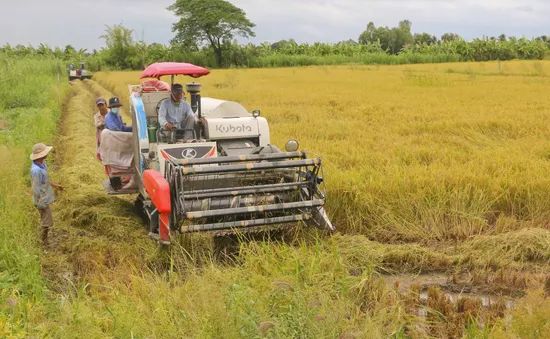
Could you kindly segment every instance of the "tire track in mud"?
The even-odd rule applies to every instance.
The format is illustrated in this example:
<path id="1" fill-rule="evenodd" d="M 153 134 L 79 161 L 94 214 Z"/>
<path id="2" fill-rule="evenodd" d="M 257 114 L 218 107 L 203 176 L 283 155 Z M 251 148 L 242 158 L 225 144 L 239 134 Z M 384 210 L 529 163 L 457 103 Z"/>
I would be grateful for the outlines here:
<path id="1" fill-rule="evenodd" d="M 103 165 L 95 156 L 95 129 L 92 118 L 95 113 L 95 99 L 102 91 L 104 97 L 113 96 L 109 92 L 84 81 L 73 84 L 73 93 L 64 106 L 54 147 L 56 151 L 55 171 L 60 183 L 68 188 L 59 194 L 53 207 L 55 224 L 49 235 L 49 242 L 41 258 L 44 276 L 51 282 L 51 288 L 58 293 L 67 292 L 71 285 L 77 286 L 84 281 L 99 284 L 128 279 L 135 270 L 144 270 L 158 263 L 157 248 L 147 237 L 141 221 L 134 211 L 133 196 L 109 196 L 103 189 L 102 180 L 107 179 Z"/>

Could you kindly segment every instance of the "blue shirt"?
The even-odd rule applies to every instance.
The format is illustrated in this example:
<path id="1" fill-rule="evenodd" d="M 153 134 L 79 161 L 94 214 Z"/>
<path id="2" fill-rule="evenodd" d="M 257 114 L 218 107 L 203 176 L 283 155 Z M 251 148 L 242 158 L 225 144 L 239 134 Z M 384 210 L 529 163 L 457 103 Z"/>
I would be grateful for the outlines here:
<path id="1" fill-rule="evenodd" d="M 189 115 L 193 115 L 196 121 L 198 120 L 197 116 L 192 112 L 191 107 L 187 102 L 182 100 L 179 104 L 175 104 L 171 99 L 167 99 L 162 101 L 159 110 L 159 122 L 160 126 L 164 127 L 168 123 L 179 126 L 179 128 L 183 128 L 180 125 L 183 120 Z"/>
<path id="2" fill-rule="evenodd" d="M 45 162 L 41 165 L 35 162 L 32 163 L 30 174 L 31 174 L 31 178 L 33 197 L 33 202 L 36 207 L 40 209 L 46 208 L 50 204 L 54 201 L 54 197 L 50 182 L 46 164 Z"/>
<path id="3" fill-rule="evenodd" d="M 111 111 L 109 111 L 105 117 L 105 127 L 110 130 L 115 131 L 132 132 L 132 127 L 130 126 L 125 126 L 123 123 L 122 118 L 119 114 L 115 114 Z"/>

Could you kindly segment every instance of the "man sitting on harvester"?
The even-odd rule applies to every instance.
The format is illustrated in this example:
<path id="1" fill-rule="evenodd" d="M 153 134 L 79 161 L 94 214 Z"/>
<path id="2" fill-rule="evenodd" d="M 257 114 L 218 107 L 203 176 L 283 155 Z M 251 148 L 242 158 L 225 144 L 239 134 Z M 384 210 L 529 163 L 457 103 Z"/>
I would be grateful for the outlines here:
<path id="1" fill-rule="evenodd" d="M 122 105 L 118 97 L 111 97 L 109 100 L 109 106 L 108 106 L 110 110 L 107 114 L 105 118 L 105 124 L 106 128 L 112 131 L 132 132 L 132 127 L 127 125 L 122 121 L 122 117 L 120 115 L 120 108 Z"/>
<path id="2" fill-rule="evenodd" d="M 196 114 L 192 110 L 190 104 L 183 100 L 185 93 L 181 84 L 174 84 L 171 89 L 171 96 L 170 100 L 163 100 L 159 108 L 159 123 L 161 128 L 172 132 L 174 129 L 183 130 L 183 138 L 186 140 L 196 139 L 197 136 L 193 135 L 193 130 L 197 132 L 198 125 L 203 123 L 203 118 L 199 120 Z"/>
<path id="3" fill-rule="evenodd" d="M 111 185 L 116 191 L 120 188 L 125 189 L 133 189 L 137 187 L 135 175 L 134 162 L 134 156 L 132 142 L 132 126 L 126 126 L 120 115 L 120 108 L 122 105 L 118 97 L 111 97 L 109 100 L 109 106 L 110 110 L 105 117 L 105 128 L 101 133 L 100 138 L 101 142 L 99 148 L 99 157 L 104 165 L 106 166 L 106 170 L 111 180 Z M 125 177 L 130 177 L 129 181 L 126 185 L 121 187 L 125 180 L 121 179 Z"/>

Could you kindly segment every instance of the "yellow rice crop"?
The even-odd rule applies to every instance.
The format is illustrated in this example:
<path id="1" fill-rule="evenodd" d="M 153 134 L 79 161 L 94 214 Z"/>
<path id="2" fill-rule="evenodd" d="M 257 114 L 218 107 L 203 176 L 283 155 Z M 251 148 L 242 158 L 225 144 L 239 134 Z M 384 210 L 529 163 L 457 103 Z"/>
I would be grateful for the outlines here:
<path id="1" fill-rule="evenodd" d="M 350 66 L 273 69 L 217 70 L 199 80 L 203 85 L 202 95 L 237 101 L 250 110 L 259 108 L 270 124 L 272 142 L 281 147 L 289 138 L 296 138 L 303 149 L 323 157 L 328 194 L 328 210 L 339 230 L 359 233 L 380 241 L 428 242 L 469 238 L 478 235 L 490 235 L 524 227 L 544 227 L 550 218 L 549 181 L 550 160 L 548 92 L 550 83 L 550 62 L 503 62 L 499 76 L 497 63 L 396 66 Z M 123 97 L 127 97 L 127 83 L 139 84 L 139 72 L 97 73 L 97 79 Z M 176 81 L 185 83 L 193 80 L 179 76 Z"/>

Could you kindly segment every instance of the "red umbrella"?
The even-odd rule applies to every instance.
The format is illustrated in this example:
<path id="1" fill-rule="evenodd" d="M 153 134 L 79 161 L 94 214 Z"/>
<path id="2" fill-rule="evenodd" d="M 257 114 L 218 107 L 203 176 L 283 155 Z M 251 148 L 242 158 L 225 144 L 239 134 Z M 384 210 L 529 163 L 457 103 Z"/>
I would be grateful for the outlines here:
<path id="1" fill-rule="evenodd" d="M 145 78 L 155 78 L 160 79 L 161 76 L 170 75 L 187 75 L 196 78 L 209 74 L 210 72 L 208 69 L 188 63 L 170 62 L 161 62 L 149 65 L 140 75 L 140 79 Z"/>

